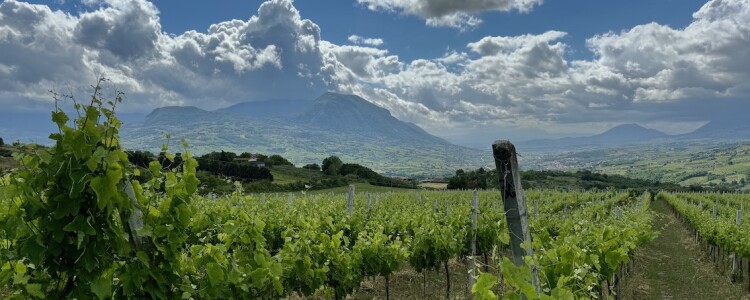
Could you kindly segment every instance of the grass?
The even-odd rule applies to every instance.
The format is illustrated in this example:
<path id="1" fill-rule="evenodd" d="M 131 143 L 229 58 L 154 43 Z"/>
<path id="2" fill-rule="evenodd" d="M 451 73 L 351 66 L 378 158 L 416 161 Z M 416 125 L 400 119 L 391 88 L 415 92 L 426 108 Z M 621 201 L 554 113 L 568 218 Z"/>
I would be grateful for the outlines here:
<path id="1" fill-rule="evenodd" d="M 750 299 L 749 295 L 740 284 L 732 284 L 727 276 L 720 275 L 685 226 L 677 220 L 664 201 L 658 201 L 652 204 L 652 208 L 657 214 L 655 225 L 660 234 L 656 239 L 636 250 L 633 272 L 628 275 L 623 281 L 622 292 L 622 299 Z"/>
<path id="2" fill-rule="evenodd" d="M 271 172 L 274 178 L 273 182 L 277 184 L 283 184 L 299 182 L 307 182 L 315 178 L 321 178 L 326 176 L 320 171 L 298 168 L 291 166 L 271 166 Z"/>
<path id="3" fill-rule="evenodd" d="M 378 192 L 383 193 L 387 192 L 418 191 L 414 189 L 409 189 L 394 187 L 381 186 L 377 186 L 366 183 L 354 183 L 356 192 Z M 310 193 L 346 193 L 348 192 L 348 186 L 334 188 L 310 191 Z"/>
<path id="4" fill-rule="evenodd" d="M 421 183 L 420 182 L 419 187 L 426 189 L 430 189 L 441 190 L 447 189 L 448 184 L 446 183 L 436 183 L 428 182 L 426 183 Z"/>

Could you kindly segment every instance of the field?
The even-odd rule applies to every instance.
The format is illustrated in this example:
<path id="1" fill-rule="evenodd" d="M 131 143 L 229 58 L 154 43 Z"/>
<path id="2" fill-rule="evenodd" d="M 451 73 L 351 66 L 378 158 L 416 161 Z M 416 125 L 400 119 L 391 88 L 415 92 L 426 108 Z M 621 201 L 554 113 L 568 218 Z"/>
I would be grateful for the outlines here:
<path id="1" fill-rule="evenodd" d="M 743 143 L 729 143 L 719 144 L 708 142 L 683 142 L 633 146 L 619 148 L 588 150 L 562 154 L 530 155 L 525 167 L 535 169 L 573 170 L 582 168 L 609 174 L 617 174 L 629 177 L 656 181 L 677 183 L 685 186 L 696 185 L 707 187 L 714 186 L 720 186 L 732 189 L 750 190 L 750 145 Z"/>
<path id="2" fill-rule="evenodd" d="M 115 116 L 107 114 L 108 122 L 99 122 L 95 115 L 102 106 L 89 106 L 71 128 L 63 111 L 52 113 L 61 133 L 50 136 L 57 141 L 50 149 L 26 145 L 17 170 L 0 178 L 0 233 L 0 297 L 11 299 L 64 298 L 91 299 L 166 299 L 297 298 L 312 299 L 424 299 L 497 299 L 595 299 L 629 295 L 646 298 L 671 297 L 685 291 L 708 298 L 747 297 L 745 290 L 727 282 L 750 279 L 749 224 L 742 215 L 745 195 L 644 193 L 610 188 L 603 190 L 515 189 L 516 195 L 526 201 L 525 225 L 508 219 L 514 206 L 506 206 L 499 190 L 449 191 L 403 190 L 364 184 L 313 192 L 285 193 L 245 193 L 241 182 L 233 182 L 233 193 L 199 195 L 198 162 L 188 151 L 182 152 L 182 164 L 173 168 L 152 160 L 146 168 L 135 168 L 119 144 Z M 716 268 L 700 275 L 722 285 L 722 290 L 692 291 L 701 286 L 663 280 L 663 265 L 668 265 L 672 276 L 705 269 L 687 260 L 662 259 L 663 253 L 697 258 L 704 247 Z M 276 169 L 277 181 L 297 182 L 320 174 L 290 167 Z M 561 184 L 603 179 L 614 185 L 622 179 L 582 171 Z M 655 218 L 663 221 L 669 212 L 670 207 L 675 218 L 685 223 L 663 228 L 663 237 L 654 230 Z M 673 241 L 694 237 L 701 247 L 680 249 Z M 555 179 L 549 173 L 533 174 L 539 184 Z M 639 278 L 647 278 L 660 289 L 645 289 Z M 642 263 L 656 257 L 662 264 Z"/>

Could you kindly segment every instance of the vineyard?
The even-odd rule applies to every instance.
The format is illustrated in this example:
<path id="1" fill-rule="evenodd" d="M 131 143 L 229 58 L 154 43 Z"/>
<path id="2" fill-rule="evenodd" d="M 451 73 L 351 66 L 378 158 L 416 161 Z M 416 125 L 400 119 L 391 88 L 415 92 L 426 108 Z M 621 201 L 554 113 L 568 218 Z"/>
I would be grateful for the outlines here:
<path id="1" fill-rule="evenodd" d="M 0 202 L 6 209 L 0 212 L 0 282 L 2 297 L 12 299 L 49 298 L 145 298 L 168 299 L 292 298 L 302 297 L 340 299 L 357 294 L 365 281 L 383 281 L 385 298 L 427 297 L 428 272 L 441 272 L 445 277 L 439 297 L 490 299 L 566 299 L 611 298 L 619 294 L 620 281 L 629 272 L 634 252 L 657 236 L 652 229 L 654 214 L 650 209 L 652 195 L 612 191 L 577 191 L 529 190 L 519 195 L 528 205 L 528 228 L 533 239 L 521 246 L 529 253 L 518 264 L 512 260 L 511 242 L 502 195 L 498 190 L 444 192 L 410 191 L 406 192 L 358 193 L 351 187 L 348 193 L 306 194 L 246 194 L 238 183 L 234 193 L 223 196 L 202 196 L 196 193 L 200 184 L 195 175 L 197 161 L 191 157 L 188 144 L 182 141 L 182 165 L 166 169 L 154 161 L 145 170 L 132 165 L 118 142 L 119 123 L 113 109 L 120 100 L 102 101 L 97 87 L 89 105 L 74 104 L 79 114 L 73 121 L 59 108 L 51 115 L 60 131 L 49 136 L 57 143 L 51 148 L 26 147 L 18 158 L 20 167 L 0 179 Z M 750 223 L 743 221 L 741 199 L 735 196 L 686 194 L 658 194 L 655 198 L 669 202 L 721 265 L 730 262 L 736 278 L 750 277 L 745 271 L 750 253 L 747 234 Z M 405 295 L 390 290 L 395 273 L 406 269 L 423 275 L 422 290 Z M 453 285 L 449 265 L 462 269 L 470 288 Z"/>

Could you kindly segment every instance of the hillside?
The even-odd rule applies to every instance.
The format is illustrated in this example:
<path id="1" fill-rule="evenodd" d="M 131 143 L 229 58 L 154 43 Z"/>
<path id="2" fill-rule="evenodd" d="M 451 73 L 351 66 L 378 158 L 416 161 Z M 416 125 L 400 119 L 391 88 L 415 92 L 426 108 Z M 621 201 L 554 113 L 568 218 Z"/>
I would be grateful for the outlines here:
<path id="1" fill-rule="evenodd" d="M 671 136 L 654 129 L 645 128 L 637 124 L 622 124 L 612 128 L 600 134 L 589 136 L 571 138 L 571 137 L 556 139 L 549 139 L 533 140 L 519 143 L 522 148 L 533 150 L 555 150 L 571 149 L 589 147 L 605 147 L 618 146 L 654 142 L 669 138 Z"/>
<path id="2" fill-rule="evenodd" d="M 714 139 L 718 138 L 729 139 L 742 139 L 750 137 L 750 122 L 746 118 L 728 117 L 726 118 L 713 120 L 692 132 L 681 136 L 684 139 Z"/>
<path id="3" fill-rule="evenodd" d="M 489 152 L 457 146 L 429 134 L 414 124 L 403 122 L 391 116 L 390 112 L 356 96 L 327 93 L 317 99 L 301 114 L 287 118 L 250 117 L 242 114 L 231 113 L 221 110 L 211 112 L 192 107 L 167 107 L 156 109 L 142 121 L 123 126 L 120 139 L 126 148 L 157 152 L 166 141 L 164 134 L 168 133 L 177 141 L 183 138 L 187 140 L 192 151 L 198 154 L 219 150 L 238 152 L 271 153 L 280 154 L 298 165 L 318 163 L 330 155 L 337 155 L 343 160 L 365 165 L 380 173 L 394 175 L 425 176 L 451 174 L 455 169 L 479 166 L 483 155 L 489 157 Z"/>

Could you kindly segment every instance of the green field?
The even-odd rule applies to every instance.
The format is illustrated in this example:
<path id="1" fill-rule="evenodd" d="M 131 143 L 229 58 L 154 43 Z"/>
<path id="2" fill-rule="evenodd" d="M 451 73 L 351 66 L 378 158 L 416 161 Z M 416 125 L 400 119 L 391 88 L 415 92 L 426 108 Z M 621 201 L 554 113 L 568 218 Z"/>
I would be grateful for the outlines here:
<path id="1" fill-rule="evenodd" d="M 707 187 L 723 187 L 729 189 L 750 189 L 750 144 L 744 143 L 729 143 L 719 144 L 707 142 L 694 142 L 692 143 L 671 143 L 634 146 L 619 148 L 590 150 L 559 154 L 551 154 L 535 157 L 531 160 L 527 161 L 526 168 L 572 170 L 585 169 L 608 174 L 617 174 L 629 177 L 656 181 L 677 183 L 685 186 L 696 185 Z"/>

